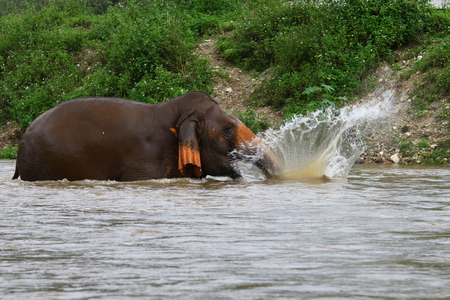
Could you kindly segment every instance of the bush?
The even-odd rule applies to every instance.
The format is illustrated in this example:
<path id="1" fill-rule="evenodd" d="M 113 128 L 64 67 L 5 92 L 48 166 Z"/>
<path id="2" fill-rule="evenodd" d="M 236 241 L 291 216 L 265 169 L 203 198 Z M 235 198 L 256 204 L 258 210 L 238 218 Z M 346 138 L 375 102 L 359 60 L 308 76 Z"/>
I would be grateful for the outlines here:
<path id="1" fill-rule="evenodd" d="M 402 156 L 406 157 L 411 156 L 413 156 L 416 152 L 417 154 L 417 150 L 414 149 L 414 144 L 411 139 L 404 139 L 399 141 L 399 145 L 398 146 L 401 152 Z"/>
<path id="2" fill-rule="evenodd" d="M 28 11 L 22 15 L 10 15 L 1 17 L 0 22 L 0 79 L 0 115 L 4 121 L 12 120 L 20 124 L 23 129 L 39 114 L 62 101 L 67 100 L 64 96 L 79 85 L 79 74 L 75 61 L 75 53 L 82 48 L 86 33 L 94 17 L 85 13 L 85 7 L 74 1 L 66 1 L 64 5 L 58 2 L 53 6 L 38 11 L 32 10 Z"/>
<path id="3" fill-rule="evenodd" d="M 417 84 L 414 91 L 413 103 L 417 110 L 417 115 L 422 115 L 429 106 L 428 104 L 437 100 L 446 99 L 450 104 L 450 71 L 449 73 L 450 65 L 450 10 L 444 11 L 438 11 L 438 17 L 436 21 L 436 26 L 442 33 L 433 35 L 426 40 L 421 46 L 414 49 L 409 53 L 409 57 L 420 58 L 416 62 L 413 68 L 408 74 L 420 72 L 424 74 L 420 83 Z M 440 115 L 443 120 L 447 122 L 448 129 L 450 129 L 450 115 L 447 109 L 443 108 Z"/>
<path id="4" fill-rule="evenodd" d="M 200 58 L 194 54 L 194 48 L 197 41 L 197 33 L 192 31 L 192 17 L 171 2 L 157 1 L 139 3 L 134 1 L 123 2 L 112 7 L 104 15 L 95 15 L 89 1 L 60 0 L 50 1 L 43 7 L 29 8 L 21 14 L 0 17 L 0 115 L 2 123 L 10 120 L 19 123 L 23 130 L 38 115 L 61 102 L 77 97 L 92 96 L 110 96 L 123 97 L 150 103 L 160 102 L 175 97 L 192 90 L 210 91 L 213 72 L 206 60 Z M 109 7 L 108 1 L 102 3 Z"/>
<path id="5" fill-rule="evenodd" d="M 199 36 L 234 28 L 234 34 L 222 37 L 219 43 L 220 53 L 229 60 L 247 68 L 262 71 L 271 68 L 270 77 L 254 92 L 253 105 L 272 105 L 290 114 L 302 113 L 330 104 L 339 105 L 354 93 L 364 75 L 393 50 L 403 45 L 417 41 L 423 33 L 439 31 L 444 32 L 437 40 L 425 42 L 423 59 L 416 65 L 417 71 L 426 72 L 426 84 L 432 92 L 416 97 L 426 102 L 448 95 L 450 83 L 448 70 L 450 53 L 448 36 L 449 20 L 448 12 L 431 10 L 427 0 L 334 0 L 312 1 L 262 0 L 251 1 L 233 0 L 175 0 L 171 1 L 109 0 L 78 0 L 0 1 L 0 43 L 0 124 L 9 120 L 17 122 L 24 128 L 40 113 L 61 102 L 75 97 L 94 96 L 119 96 L 150 103 L 160 102 L 192 90 L 211 91 L 211 80 L 213 73 L 207 62 L 194 54 Z M 6 14 L 13 8 L 16 14 Z"/>
<path id="6" fill-rule="evenodd" d="M 107 21 L 101 26 L 106 26 L 110 35 L 107 42 L 102 45 L 108 59 L 106 67 L 111 74 L 111 81 L 108 88 L 114 95 L 137 98 L 139 100 L 151 103 L 158 102 L 172 98 L 190 90 L 211 91 L 210 81 L 213 75 L 212 71 L 207 62 L 193 55 L 195 42 L 182 15 L 178 14 L 174 7 L 155 2 L 142 7 L 135 4 L 130 4 L 125 8 L 116 8 L 109 13 Z"/>
<path id="7" fill-rule="evenodd" d="M 0 159 L 16 159 L 18 150 L 18 147 L 12 146 L 13 145 L 8 145 L 2 149 L 0 149 Z"/>
<path id="8" fill-rule="evenodd" d="M 265 117 L 261 118 L 256 118 L 255 108 L 250 106 L 251 107 L 247 107 L 245 112 L 239 114 L 239 118 L 252 132 L 257 133 L 261 131 L 267 130 L 270 126 L 270 125 Z"/>
<path id="9" fill-rule="evenodd" d="M 273 105 L 279 108 L 284 108 L 291 113 L 305 113 L 311 106 L 310 101 L 323 101 L 320 92 L 312 96 L 303 94 L 303 91 L 310 87 L 327 85 L 333 88 L 335 99 L 351 95 L 357 90 L 364 75 L 393 50 L 403 45 L 417 41 L 421 34 L 441 28 L 445 22 L 436 16 L 426 0 L 337 0 L 326 0 L 319 3 L 270 0 L 250 3 L 248 12 L 237 27 L 235 34 L 230 37 L 224 37 L 220 42 L 220 49 L 223 56 L 230 60 L 247 68 L 262 71 L 270 67 L 273 71 L 273 76 L 256 91 L 254 99 L 257 105 Z"/>
<path id="10" fill-rule="evenodd" d="M 58 2 L 65 4 L 65 0 L 40 0 L 36 1 L 22 0 L 13 0 L 15 1 L 7 0 L 0 0 L 0 16 L 7 15 L 13 13 L 19 13 L 24 11 L 28 8 L 32 7 L 36 10 L 39 10 Z M 79 0 L 78 3 L 82 3 L 93 10 L 93 12 L 100 14 L 105 13 L 109 7 L 115 4 L 121 0 Z"/>
<path id="11" fill-rule="evenodd" d="M 434 39 L 428 42 L 429 44 L 422 48 L 421 54 L 422 58 L 415 63 L 414 70 L 415 71 L 425 72 L 425 77 L 422 84 L 416 89 L 415 93 L 428 102 L 430 102 L 450 96 L 450 72 L 448 71 L 450 68 L 450 37 L 447 36 L 439 40 Z M 446 32 L 450 33 L 450 29 Z"/>

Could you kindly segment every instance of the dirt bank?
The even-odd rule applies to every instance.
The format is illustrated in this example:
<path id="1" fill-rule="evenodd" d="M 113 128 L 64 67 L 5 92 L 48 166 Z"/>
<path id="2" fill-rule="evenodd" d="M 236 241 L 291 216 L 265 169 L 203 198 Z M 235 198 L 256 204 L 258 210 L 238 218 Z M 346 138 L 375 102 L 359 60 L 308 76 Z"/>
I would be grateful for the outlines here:
<path id="1" fill-rule="evenodd" d="M 8 122 L 8 124 L 0 127 L 0 150 L 3 149 L 9 145 L 13 146 L 17 146 L 19 142 L 20 136 L 21 138 L 21 133 L 18 126 L 14 124 L 12 124 Z"/>
<path id="2" fill-rule="evenodd" d="M 237 116 L 241 113 L 245 112 L 248 105 L 246 102 L 250 97 L 255 88 L 259 85 L 266 75 L 262 74 L 259 77 L 255 78 L 250 74 L 232 65 L 220 58 L 215 47 L 218 38 L 208 39 L 199 45 L 196 52 L 200 55 L 209 59 L 211 66 L 217 71 L 214 80 L 214 88 L 212 94 L 213 98 L 218 102 L 223 110 L 232 115 Z M 280 112 L 276 112 L 268 107 L 255 109 L 255 114 L 257 118 L 265 117 L 268 122 L 272 125 L 278 126 L 283 121 L 283 114 Z"/>
<path id="3" fill-rule="evenodd" d="M 414 62 L 414 60 L 401 61 L 401 67 L 399 71 L 393 71 L 388 64 L 382 64 L 374 74 L 378 87 L 357 101 L 364 103 L 389 96 L 391 105 L 390 110 L 386 112 L 386 117 L 372 124 L 365 130 L 367 149 L 360 157 L 359 163 L 411 163 L 418 164 L 422 163 L 423 157 L 433 151 L 439 142 L 443 142 L 448 139 L 448 133 L 445 122 L 440 116 L 442 110 L 449 110 L 449 103 L 444 99 L 431 104 L 428 110 L 419 113 L 412 105 L 414 99 L 412 93 L 416 83 L 422 78 L 420 73 L 414 74 L 406 80 L 401 80 L 401 74 L 409 70 Z M 446 163 L 450 157 L 443 159 Z"/>

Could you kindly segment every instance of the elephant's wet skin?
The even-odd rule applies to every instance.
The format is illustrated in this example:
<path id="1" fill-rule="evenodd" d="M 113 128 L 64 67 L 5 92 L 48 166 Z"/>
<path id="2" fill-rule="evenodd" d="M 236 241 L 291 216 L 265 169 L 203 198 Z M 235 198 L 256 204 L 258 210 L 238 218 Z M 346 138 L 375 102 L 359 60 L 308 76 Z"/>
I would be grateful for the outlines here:
<path id="1" fill-rule="evenodd" d="M 30 125 L 20 142 L 14 177 L 29 181 L 44 180 L 84 180 L 82 179 L 129 181 L 163 178 L 186 177 L 202 178 L 208 175 L 239 178 L 240 174 L 234 161 L 236 157 L 230 154 L 235 150 L 244 153 L 258 150 L 263 154 L 254 162 L 268 177 L 278 173 L 278 164 L 275 157 L 240 120 L 224 113 L 216 102 L 207 94 L 200 92 L 192 92 L 160 104 L 152 105 L 119 98 L 83 98 L 67 101 L 42 114 Z"/>

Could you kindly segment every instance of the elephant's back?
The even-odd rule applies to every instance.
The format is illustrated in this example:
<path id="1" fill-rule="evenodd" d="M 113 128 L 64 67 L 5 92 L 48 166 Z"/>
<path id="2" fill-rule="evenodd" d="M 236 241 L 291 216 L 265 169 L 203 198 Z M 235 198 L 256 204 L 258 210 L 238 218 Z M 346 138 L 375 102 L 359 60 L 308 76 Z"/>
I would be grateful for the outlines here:
<path id="1" fill-rule="evenodd" d="M 48 122 L 61 122 L 65 123 L 69 120 L 75 120 L 80 121 L 87 120 L 90 118 L 94 121 L 99 122 L 108 117 L 109 116 L 116 118 L 121 115 L 125 116 L 131 114 L 135 114 L 151 106 L 147 104 L 120 98 L 108 98 L 106 97 L 102 98 L 80 98 L 67 101 L 60 104 L 51 109 L 35 120 L 39 122 L 40 118 Z"/>
<path id="2" fill-rule="evenodd" d="M 81 174 L 77 177 L 98 178 L 96 174 L 84 174 L 82 166 L 90 165 L 93 173 L 106 174 L 112 173 L 114 168 L 120 168 L 119 164 L 123 154 L 130 151 L 126 148 L 136 147 L 142 138 L 136 130 L 144 111 L 150 105 L 133 101 L 117 98 L 79 98 L 62 103 L 39 116 L 29 127 L 23 137 L 19 148 L 18 161 L 20 176 L 24 179 L 34 180 L 68 178 L 65 174 L 60 175 L 54 175 L 60 173 Z M 66 166 L 63 173 L 59 171 L 64 164 Z M 64 171 L 70 168 L 70 172 Z"/>
<path id="3" fill-rule="evenodd" d="M 118 98 L 79 98 L 64 102 L 42 114 L 31 124 L 27 131 L 30 132 L 35 132 L 39 134 L 50 134 L 49 131 L 55 134 L 62 131 L 66 134 L 74 133 L 79 134 L 82 130 L 89 131 L 107 129 L 111 127 L 123 126 L 133 121 L 137 121 L 141 113 L 150 105 L 134 101 Z"/>

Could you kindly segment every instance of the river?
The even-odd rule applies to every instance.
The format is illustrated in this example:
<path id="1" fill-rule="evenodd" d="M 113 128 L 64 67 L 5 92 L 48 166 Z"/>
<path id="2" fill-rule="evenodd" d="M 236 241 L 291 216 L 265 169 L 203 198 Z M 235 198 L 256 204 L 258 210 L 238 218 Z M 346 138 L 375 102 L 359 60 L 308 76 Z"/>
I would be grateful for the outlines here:
<path id="1" fill-rule="evenodd" d="M 355 165 L 346 178 L 331 179 L 262 180 L 248 171 L 243 181 L 229 181 L 224 178 L 160 180 L 127 183 L 90 181 L 28 182 L 10 179 L 14 172 L 14 161 L 0 161 L 0 299 L 329 299 L 449 299 L 450 289 L 450 167 L 416 167 L 392 165 L 373 166 Z"/>

